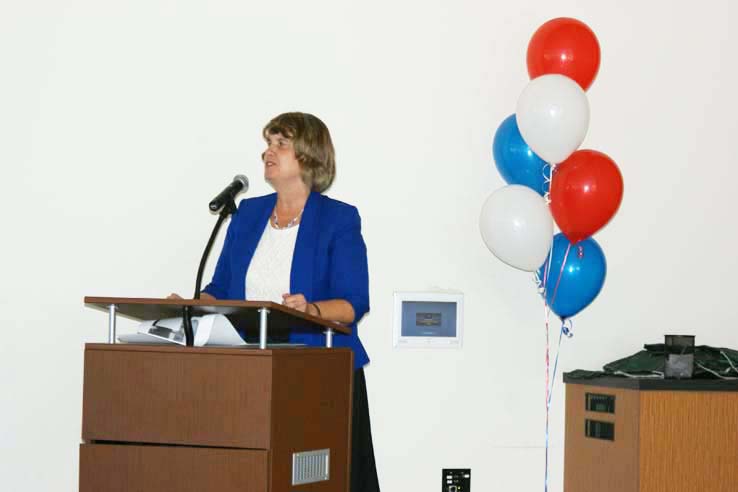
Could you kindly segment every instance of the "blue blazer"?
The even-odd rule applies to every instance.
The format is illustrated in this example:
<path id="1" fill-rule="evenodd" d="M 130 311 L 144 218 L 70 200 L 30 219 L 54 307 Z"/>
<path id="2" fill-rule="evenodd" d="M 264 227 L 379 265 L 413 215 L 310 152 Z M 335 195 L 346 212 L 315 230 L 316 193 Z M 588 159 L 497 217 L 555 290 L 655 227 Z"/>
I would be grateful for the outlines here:
<path id="1" fill-rule="evenodd" d="M 304 208 L 296 241 L 290 276 L 290 294 L 302 293 L 309 302 L 331 299 L 343 299 L 351 304 L 355 313 L 351 335 L 334 334 L 334 346 L 353 348 L 355 368 L 363 367 L 370 360 L 358 337 L 356 325 L 369 309 L 368 274 L 366 247 L 361 232 L 361 221 L 358 211 L 355 207 L 312 191 Z M 269 195 L 242 200 L 232 217 L 221 254 L 211 283 L 202 290 L 219 299 L 243 300 L 249 298 L 245 288 L 245 277 L 251 260 L 276 203 L 276 194 Z M 312 346 L 325 346 L 325 335 L 318 333 L 294 333 L 289 337 L 291 341 Z"/>

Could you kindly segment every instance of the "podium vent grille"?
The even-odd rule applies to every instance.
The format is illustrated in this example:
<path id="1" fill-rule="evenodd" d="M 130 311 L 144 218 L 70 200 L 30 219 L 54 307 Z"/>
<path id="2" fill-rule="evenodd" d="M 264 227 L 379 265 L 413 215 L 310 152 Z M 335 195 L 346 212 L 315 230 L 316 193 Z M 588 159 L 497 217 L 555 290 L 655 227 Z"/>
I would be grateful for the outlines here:
<path id="1" fill-rule="evenodd" d="M 293 453 L 292 474 L 292 484 L 293 486 L 330 480 L 329 479 L 330 450 L 328 449 Z"/>

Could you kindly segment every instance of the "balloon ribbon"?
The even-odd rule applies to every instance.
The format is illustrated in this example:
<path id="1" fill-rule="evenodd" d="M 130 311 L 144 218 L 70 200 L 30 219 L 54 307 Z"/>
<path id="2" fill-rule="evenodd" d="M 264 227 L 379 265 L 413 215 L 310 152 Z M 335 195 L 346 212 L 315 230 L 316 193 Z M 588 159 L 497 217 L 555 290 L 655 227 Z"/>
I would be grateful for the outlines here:
<path id="1" fill-rule="evenodd" d="M 550 370 L 550 354 L 549 331 L 549 323 L 551 307 L 554 303 L 565 267 L 571 247 L 570 243 L 565 253 L 561 267 L 552 296 L 550 305 L 547 300 L 547 282 L 550 272 L 551 254 L 544 268 L 543 289 L 545 333 L 546 340 L 545 365 L 546 374 L 545 381 L 545 459 L 544 482 L 544 492 L 548 492 L 549 472 L 549 435 L 550 407 L 558 364 L 561 345 L 564 334 L 570 339 L 573 335 L 573 324 L 570 319 L 562 319 L 560 330 L 559 338 L 553 370 L 552 374 Z"/>

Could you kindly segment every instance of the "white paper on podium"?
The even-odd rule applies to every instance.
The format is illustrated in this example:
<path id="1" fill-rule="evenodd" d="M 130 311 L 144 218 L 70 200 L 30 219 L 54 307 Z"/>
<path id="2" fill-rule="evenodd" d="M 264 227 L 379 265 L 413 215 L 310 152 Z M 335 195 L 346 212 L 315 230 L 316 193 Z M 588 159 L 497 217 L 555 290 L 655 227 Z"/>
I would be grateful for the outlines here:
<path id="1" fill-rule="evenodd" d="M 221 314 L 208 314 L 200 317 L 193 317 L 192 321 L 194 337 L 194 346 L 244 347 L 259 346 L 244 341 L 230 322 L 227 317 Z M 173 344 L 186 345 L 183 324 L 183 319 L 180 317 L 155 320 L 145 320 L 139 324 L 138 333 L 118 336 L 118 340 L 125 343 L 166 344 Z"/>
<path id="2" fill-rule="evenodd" d="M 226 316 L 219 314 L 209 314 L 200 318 L 194 342 L 195 346 L 236 346 L 259 345 L 257 344 L 249 344 L 243 340 Z"/>

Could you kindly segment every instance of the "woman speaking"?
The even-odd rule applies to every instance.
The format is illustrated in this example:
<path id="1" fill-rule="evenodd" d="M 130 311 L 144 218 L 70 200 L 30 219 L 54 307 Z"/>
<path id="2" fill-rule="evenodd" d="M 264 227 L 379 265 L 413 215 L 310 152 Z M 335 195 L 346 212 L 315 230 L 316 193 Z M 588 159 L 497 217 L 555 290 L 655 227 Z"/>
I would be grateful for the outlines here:
<path id="1" fill-rule="evenodd" d="M 353 392 L 351 477 L 351 492 L 379 492 L 371 433 L 366 386 L 363 367 L 370 360 L 357 334 L 357 323 L 369 309 L 367 249 L 362 237 L 360 216 L 356 208 L 323 195 L 333 181 L 335 174 L 335 152 L 328 129 L 322 121 L 313 115 L 295 112 L 278 115 L 264 127 L 263 134 L 267 147 L 262 156 L 265 178 L 277 193 L 243 200 L 233 215 L 212 281 L 202 292 L 202 299 L 273 301 L 306 313 L 350 325 L 352 335 L 334 334 L 333 346 L 351 347 L 354 353 L 355 366 Z M 291 334 L 290 342 L 325 347 L 324 334 Z"/>

